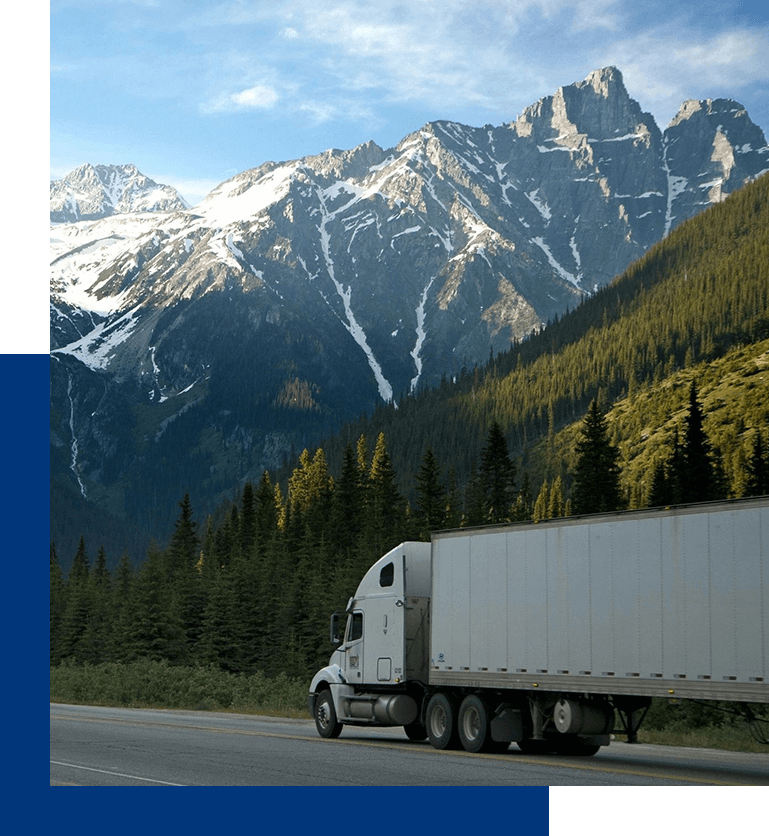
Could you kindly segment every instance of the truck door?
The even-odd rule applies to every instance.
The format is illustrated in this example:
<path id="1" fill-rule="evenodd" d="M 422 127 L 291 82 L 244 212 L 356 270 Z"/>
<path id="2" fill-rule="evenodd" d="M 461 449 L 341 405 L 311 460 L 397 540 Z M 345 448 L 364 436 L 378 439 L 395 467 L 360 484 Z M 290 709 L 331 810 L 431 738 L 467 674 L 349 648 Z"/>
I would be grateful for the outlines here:
<path id="1" fill-rule="evenodd" d="M 348 617 L 343 648 L 345 663 L 345 676 L 349 684 L 358 684 L 362 682 L 363 657 L 364 645 L 364 612 L 355 609 Z"/>
<path id="2" fill-rule="evenodd" d="M 403 555 L 398 555 L 381 567 L 379 578 L 379 589 L 366 596 L 365 607 L 366 629 L 366 649 L 363 659 L 363 682 L 369 684 L 397 683 L 404 679 L 404 626 L 405 612 Z"/>

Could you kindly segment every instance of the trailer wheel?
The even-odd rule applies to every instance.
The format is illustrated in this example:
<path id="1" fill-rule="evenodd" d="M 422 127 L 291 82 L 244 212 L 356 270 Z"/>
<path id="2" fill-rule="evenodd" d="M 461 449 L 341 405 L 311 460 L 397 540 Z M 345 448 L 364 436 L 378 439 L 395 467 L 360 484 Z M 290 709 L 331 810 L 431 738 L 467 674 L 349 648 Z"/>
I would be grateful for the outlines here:
<path id="1" fill-rule="evenodd" d="M 456 705 L 453 699 L 442 693 L 436 693 L 431 698 L 428 704 L 426 714 L 426 726 L 428 738 L 434 749 L 458 749 L 460 744 L 457 728 L 456 715 Z"/>
<path id="2" fill-rule="evenodd" d="M 342 730 L 342 724 L 338 722 L 331 694 L 328 689 L 324 689 L 316 698 L 314 717 L 317 730 L 320 736 L 324 738 L 330 739 L 339 737 Z"/>
<path id="3" fill-rule="evenodd" d="M 460 707 L 458 715 L 458 731 L 461 744 L 466 751 L 473 752 L 487 751 L 492 743 L 488 710 L 483 700 L 476 695 L 471 694 L 464 699 Z"/>

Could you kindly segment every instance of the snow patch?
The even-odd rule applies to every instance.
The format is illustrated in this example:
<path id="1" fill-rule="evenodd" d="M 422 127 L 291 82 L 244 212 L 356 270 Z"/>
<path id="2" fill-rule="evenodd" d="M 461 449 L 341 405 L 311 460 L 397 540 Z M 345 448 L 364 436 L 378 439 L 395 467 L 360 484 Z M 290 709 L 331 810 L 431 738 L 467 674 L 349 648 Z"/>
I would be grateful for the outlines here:
<path id="1" fill-rule="evenodd" d="M 98 370 L 106 368 L 115 349 L 130 336 L 137 324 L 136 320 L 139 310 L 137 306 L 113 321 L 101 323 L 83 337 L 53 352 L 55 354 L 67 354 L 75 357 L 91 369 Z"/>
<path id="2" fill-rule="evenodd" d="M 531 239 L 533 243 L 540 247 L 545 254 L 551 266 L 562 278 L 579 288 L 579 283 L 578 278 L 568 271 L 556 260 L 548 246 L 541 237 Z"/>
<path id="3" fill-rule="evenodd" d="M 532 192 L 526 192 L 525 195 L 537 209 L 542 216 L 544 220 L 548 221 L 552 218 L 552 213 L 546 201 L 542 200 L 539 196 L 539 189 L 537 189 Z"/>
<path id="4" fill-rule="evenodd" d="M 327 228 L 328 223 L 333 219 L 335 215 L 344 210 L 357 200 L 356 198 L 333 212 L 328 211 L 322 190 L 317 190 L 321 211 L 321 223 L 318 228 L 321 238 L 321 247 L 326 265 L 327 272 L 343 304 L 346 320 L 342 323 L 365 354 L 378 386 L 380 396 L 386 402 L 391 402 L 393 398 L 392 386 L 383 374 L 381 367 L 368 343 L 365 332 L 356 319 L 352 310 L 351 302 L 352 286 L 346 288 L 336 279 L 334 263 L 330 253 L 330 235 Z"/>
<path id="5" fill-rule="evenodd" d="M 410 353 L 414 361 L 416 369 L 416 376 L 411 380 L 410 387 L 410 393 L 415 391 L 422 373 L 423 363 L 421 356 L 422 347 L 426 338 L 426 333 L 424 326 L 426 316 L 425 309 L 429 291 L 436 277 L 432 277 L 424 289 L 418 306 L 416 310 L 416 329 L 417 339 L 414 348 Z"/>
<path id="6" fill-rule="evenodd" d="M 394 243 L 395 239 L 401 236 L 414 233 L 420 231 L 421 227 L 416 225 L 415 227 L 411 227 L 403 231 L 404 232 L 397 233 L 393 236 L 390 243 L 390 247 L 395 251 Z"/>
<path id="7" fill-rule="evenodd" d="M 688 180 L 681 176 L 672 175 L 667 158 L 667 145 L 663 145 L 663 169 L 666 175 L 668 186 L 665 226 L 663 234 L 663 238 L 667 237 L 670 231 L 674 216 L 672 210 L 674 201 L 680 194 L 684 192 L 688 184 Z"/>
<path id="8" fill-rule="evenodd" d="M 209 226 L 223 228 L 231 224 L 254 217 L 287 195 L 293 176 L 297 170 L 299 163 L 294 163 L 278 167 L 244 188 L 244 178 L 239 176 L 225 182 L 212 191 L 195 209 L 195 214 L 200 215 Z"/>

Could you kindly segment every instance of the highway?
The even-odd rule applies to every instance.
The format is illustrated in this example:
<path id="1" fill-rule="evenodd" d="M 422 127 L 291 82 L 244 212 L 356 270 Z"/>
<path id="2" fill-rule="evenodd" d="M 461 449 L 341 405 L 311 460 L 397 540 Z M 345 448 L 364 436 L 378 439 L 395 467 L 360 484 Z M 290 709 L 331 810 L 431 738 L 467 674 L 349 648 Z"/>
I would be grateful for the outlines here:
<path id="1" fill-rule="evenodd" d="M 132 709 L 50 704 L 50 786 L 565 786 L 741 786 L 769 786 L 769 755 L 671 747 L 615 741 L 592 758 L 525 755 L 513 744 L 505 754 L 472 754 L 461 751 L 436 751 L 427 743 L 409 742 L 401 729 L 345 728 L 339 740 L 320 739 L 312 721 L 214 712 Z"/>

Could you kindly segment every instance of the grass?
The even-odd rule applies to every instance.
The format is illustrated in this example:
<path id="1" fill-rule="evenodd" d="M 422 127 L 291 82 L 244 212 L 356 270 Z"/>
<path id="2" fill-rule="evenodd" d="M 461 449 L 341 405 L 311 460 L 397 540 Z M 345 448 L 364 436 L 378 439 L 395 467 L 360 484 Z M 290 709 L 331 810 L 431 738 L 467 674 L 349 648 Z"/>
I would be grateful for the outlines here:
<path id="1" fill-rule="evenodd" d="M 769 748 L 768 744 L 762 744 L 753 738 L 747 725 L 743 724 L 739 726 L 721 727 L 706 727 L 695 729 L 675 729 L 649 730 L 642 728 L 637 735 L 640 743 L 667 745 L 683 747 L 721 749 L 731 751 L 759 753 L 769 756 Z"/>

